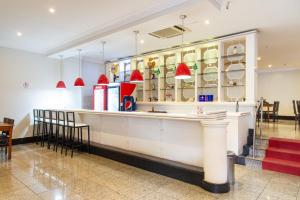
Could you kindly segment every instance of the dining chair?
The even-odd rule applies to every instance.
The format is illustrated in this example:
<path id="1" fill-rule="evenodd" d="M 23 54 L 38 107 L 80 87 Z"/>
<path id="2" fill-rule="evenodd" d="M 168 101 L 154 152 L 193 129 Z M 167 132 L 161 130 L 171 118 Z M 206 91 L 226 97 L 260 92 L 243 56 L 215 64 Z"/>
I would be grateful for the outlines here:
<path id="1" fill-rule="evenodd" d="M 278 101 L 274 101 L 273 105 L 272 116 L 273 118 L 273 122 L 278 121 L 278 117 L 279 107 L 280 102 Z"/>
<path id="2" fill-rule="evenodd" d="M 8 132 L 4 131 L 3 131 L 0 136 L 0 147 L 3 148 L 4 146 L 5 150 L 5 156 L 7 153 L 7 149 L 9 145 L 9 137 L 10 137 Z M 3 122 L 6 123 L 11 124 L 9 125 L 14 125 L 14 119 L 12 119 L 4 117 Z"/>

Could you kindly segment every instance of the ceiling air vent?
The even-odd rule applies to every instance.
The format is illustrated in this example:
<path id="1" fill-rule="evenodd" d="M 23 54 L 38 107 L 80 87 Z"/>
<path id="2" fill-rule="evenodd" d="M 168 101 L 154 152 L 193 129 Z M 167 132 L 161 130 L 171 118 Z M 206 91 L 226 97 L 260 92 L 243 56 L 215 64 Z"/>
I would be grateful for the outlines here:
<path id="1" fill-rule="evenodd" d="M 149 33 L 149 35 L 159 38 L 169 38 L 177 36 L 182 34 L 182 32 L 190 32 L 191 30 L 185 27 L 179 26 L 180 25 L 176 25 L 172 27 L 170 27 L 156 31 Z"/>

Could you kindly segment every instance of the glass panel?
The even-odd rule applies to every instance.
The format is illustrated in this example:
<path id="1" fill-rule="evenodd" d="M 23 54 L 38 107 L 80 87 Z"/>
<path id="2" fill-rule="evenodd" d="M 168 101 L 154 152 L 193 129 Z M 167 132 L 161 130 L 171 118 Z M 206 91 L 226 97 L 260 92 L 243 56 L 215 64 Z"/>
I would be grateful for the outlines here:
<path id="1" fill-rule="evenodd" d="M 140 83 L 138 85 L 137 83 L 136 93 L 137 101 L 143 101 L 143 85 L 144 84 Z M 144 64 L 143 60 L 138 60 L 137 63 L 137 68 L 141 73 L 143 76 L 144 72 Z"/>
<path id="2" fill-rule="evenodd" d="M 179 81 L 178 88 L 178 101 L 185 102 L 194 102 L 195 100 L 195 69 L 197 68 L 196 63 L 196 55 L 195 50 L 188 50 L 190 51 L 185 51 L 182 53 L 183 61 L 189 68 L 191 72 L 191 78 L 182 80 Z"/>
<path id="3" fill-rule="evenodd" d="M 199 69 L 198 72 L 198 89 L 197 96 L 198 100 L 196 101 L 202 101 L 205 99 L 204 95 L 213 95 L 213 101 L 217 101 L 218 99 L 218 46 L 216 45 L 209 45 L 211 46 L 204 47 L 200 49 L 201 54 L 200 58 L 201 58 L 198 62 Z"/>
<path id="4" fill-rule="evenodd" d="M 175 77 L 176 61 L 176 57 L 174 53 L 166 55 L 163 56 L 163 62 L 161 66 L 160 67 L 160 93 L 161 97 L 160 100 L 163 101 L 175 101 Z"/>
<path id="5" fill-rule="evenodd" d="M 224 101 L 245 101 L 245 91 L 246 69 L 246 57 L 245 50 L 246 48 L 245 39 L 227 41 L 223 43 L 224 47 L 224 51 L 222 53 L 222 58 L 223 66 L 221 74 L 222 80 L 222 89 L 224 96 Z"/>
<path id="6" fill-rule="evenodd" d="M 159 58 L 157 57 L 150 57 L 146 59 L 145 68 L 145 95 L 146 101 L 152 102 L 153 100 L 154 102 L 158 101 L 158 88 L 159 66 Z"/>

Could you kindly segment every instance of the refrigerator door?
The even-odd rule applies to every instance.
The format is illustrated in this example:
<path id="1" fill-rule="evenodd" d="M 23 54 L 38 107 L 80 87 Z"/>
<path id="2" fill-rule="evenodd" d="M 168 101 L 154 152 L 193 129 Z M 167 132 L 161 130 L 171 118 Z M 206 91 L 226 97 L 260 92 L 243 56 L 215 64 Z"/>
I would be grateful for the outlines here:
<path id="1" fill-rule="evenodd" d="M 118 86 L 111 86 L 109 87 L 108 88 L 108 111 L 119 111 L 120 109 L 120 87 Z"/>
<path id="2" fill-rule="evenodd" d="M 95 111 L 102 111 L 106 110 L 107 104 L 106 106 L 107 100 L 106 102 L 107 98 L 107 86 L 94 86 L 94 92 L 93 107 Z"/>

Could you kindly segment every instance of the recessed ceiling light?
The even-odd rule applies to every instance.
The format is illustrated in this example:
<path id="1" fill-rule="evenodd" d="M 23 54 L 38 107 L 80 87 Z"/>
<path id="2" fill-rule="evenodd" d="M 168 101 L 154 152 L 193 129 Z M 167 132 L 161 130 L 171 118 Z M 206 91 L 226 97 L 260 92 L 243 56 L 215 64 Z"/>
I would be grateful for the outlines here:
<path id="1" fill-rule="evenodd" d="M 144 44 L 145 41 L 144 40 L 140 40 L 140 43 L 143 44 Z"/>
<path id="2" fill-rule="evenodd" d="M 257 60 L 260 61 L 261 59 L 261 57 L 257 57 Z"/>
<path id="3" fill-rule="evenodd" d="M 270 68 L 273 66 L 270 64 L 267 66 Z"/>
<path id="4" fill-rule="evenodd" d="M 49 7 L 49 12 L 53 14 L 57 11 L 55 9 L 51 7 L 50 9 Z"/>
<path id="5" fill-rule="evenodd" d="M 17 32 L 18 33 L 16 33 L 18 37 L 19 35 L 19 37 L 23 35 L 22 32 Z"/>
<path id="6" fill-rule="evenodd" d="M 204 22 L 207 26 L 208 24 L 209 26 L 210 22 L 209 20 L 205 20 Z"/>

